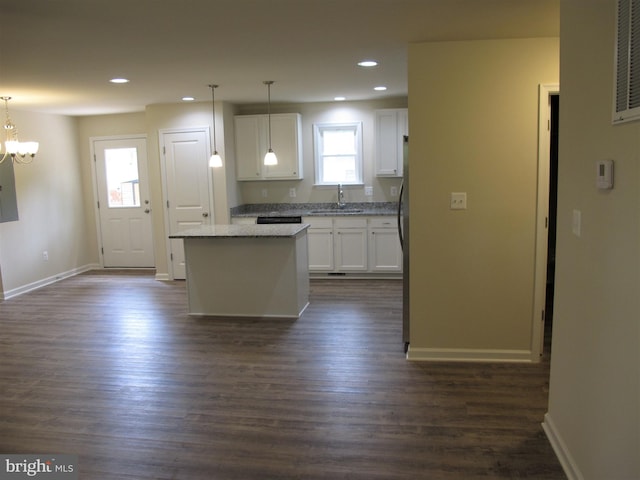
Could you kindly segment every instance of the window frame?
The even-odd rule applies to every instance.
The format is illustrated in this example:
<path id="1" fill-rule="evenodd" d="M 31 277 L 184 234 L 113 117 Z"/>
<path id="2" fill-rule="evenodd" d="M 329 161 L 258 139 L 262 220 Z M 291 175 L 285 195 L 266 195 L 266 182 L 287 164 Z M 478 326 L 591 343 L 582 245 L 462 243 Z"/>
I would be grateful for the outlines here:
<path id="1" fill-rule="evenodd" d="M 337 123 L 313 123 L 314 154 L 315 186 L 333 186 L 338 184 L 349 185 L 364 185 L 363 158 L 362 122 L 341 122 Z M 348 130 L 354 131 L 356 143 L 355 162 L 355 180 L 351 181 L 324 181 L 322 173 L 323 172 L 324 156 L 321 150 L 322 144 L 323 132 L 331 130 Z"/>

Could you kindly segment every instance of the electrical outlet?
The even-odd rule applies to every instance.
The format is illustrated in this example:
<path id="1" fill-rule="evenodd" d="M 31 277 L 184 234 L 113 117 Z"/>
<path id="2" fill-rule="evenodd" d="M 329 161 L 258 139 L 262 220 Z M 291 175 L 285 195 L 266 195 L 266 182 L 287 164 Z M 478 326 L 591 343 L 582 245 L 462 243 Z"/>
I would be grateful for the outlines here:
<path id="1" fill-rule="evenodd" d="M 373 196 L 373 187 L 371 186 L 365 186 L 365 196 Z"/>
<path id="2" fill-rule="evenodd" d="M 390 189 L 390 193 L 391 197 L 396 197 L 398 194 L 398 190 L 397 186 L 391 186 Z"/>
<path id="3" fill-rule="evenodd" d="M 455 210 L 462 210 L 467 209 L 467 196 L 466 192 L 452 192 L 450 196 L 450 209 Z"/>
<path id="4" fill-rule="evenodd" d="M 296 189 L 297 188 L 293 187 L 289 189 L 289 197 L 291 198 L 295 198 L 296 196 Z"/>
<path id="5" fill-rule="evenodd" d="M 261 192 L 262 198 L 267 198 L 268 194 L 268 192 L 266 188 L 262 189 Z"/>
<path id="6" fill-rule="evenodd" d="M 44 261 L 48 261 L 49 257 L 48 255 L 48 251 L 43 251 L 43 259 Z"/>

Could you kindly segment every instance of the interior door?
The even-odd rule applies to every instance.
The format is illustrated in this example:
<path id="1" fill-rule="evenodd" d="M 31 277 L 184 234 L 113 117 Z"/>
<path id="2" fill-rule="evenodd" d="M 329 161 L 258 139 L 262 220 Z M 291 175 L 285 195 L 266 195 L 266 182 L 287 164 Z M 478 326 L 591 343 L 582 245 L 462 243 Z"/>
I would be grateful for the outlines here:
<path id="1" fill-rule="evenodd" d="M 96 139 L 92 142 L 95 164 L 96 183 L 98 199 L 98 211 L 103 260 L 103 267 L 155 267 L 151 221 L 147 165 L 146 137 Z"/>
<path id="2" fill-rule="evenodd" d="M 205 224 L 213 224 L 212 191 L 211 174 L 208 166 L 209 150 L 208 130 L 204 129 L 189 129 L 178 131 L 162 131 L 160 135 L 161 149 L 163 156 L 163 164 L 169 231 L 169 235 L 179 231 Z M 169 244 L 172 279 L 186 279 L 186 274 L 183 241 L 179 239 L 170 239 Z"/>

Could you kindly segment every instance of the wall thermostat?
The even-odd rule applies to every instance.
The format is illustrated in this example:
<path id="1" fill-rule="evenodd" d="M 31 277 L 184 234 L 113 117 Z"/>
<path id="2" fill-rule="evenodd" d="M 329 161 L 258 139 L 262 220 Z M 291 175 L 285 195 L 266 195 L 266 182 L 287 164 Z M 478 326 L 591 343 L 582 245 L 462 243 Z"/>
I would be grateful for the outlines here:
<path id="1" fill-rule="evenodd" d="M 602 160 L 597 162 L 597 180 L 596 184 L 598 189 L 613 189 L 613 160 Z"/>

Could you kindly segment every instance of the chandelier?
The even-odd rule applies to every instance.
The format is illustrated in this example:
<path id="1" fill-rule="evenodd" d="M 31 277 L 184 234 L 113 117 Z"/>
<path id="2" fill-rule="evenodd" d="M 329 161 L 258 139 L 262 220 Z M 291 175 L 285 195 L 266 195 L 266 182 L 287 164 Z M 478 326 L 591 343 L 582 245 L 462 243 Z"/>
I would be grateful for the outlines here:
<path id="1" fill-rule="evenodd" d="M 7 96 L 0 97 L 5 103 L 6 119 L 3 127 L 5 131 L 5 143 L 4 141 L 5 152 L 0 160 L 0 164 L 10 157 L 14 163 L 25 164 L 31 163 L 37 152 L 39 146 L 38 142 L 29 141 L 27 142 L 21 142 L 18 140 L 17 129 L 15 125 L 10 119 L 8 107 L 8 101 L 12 98 Z"/>

